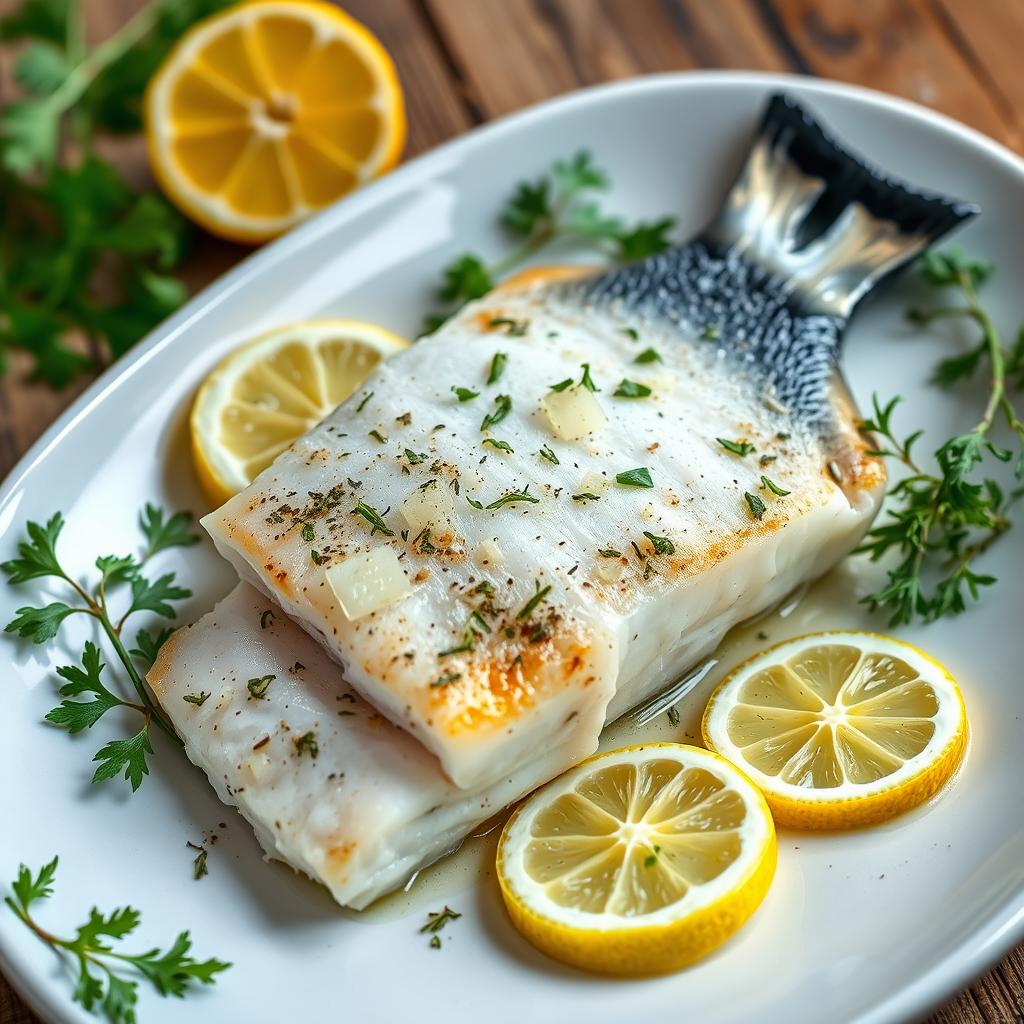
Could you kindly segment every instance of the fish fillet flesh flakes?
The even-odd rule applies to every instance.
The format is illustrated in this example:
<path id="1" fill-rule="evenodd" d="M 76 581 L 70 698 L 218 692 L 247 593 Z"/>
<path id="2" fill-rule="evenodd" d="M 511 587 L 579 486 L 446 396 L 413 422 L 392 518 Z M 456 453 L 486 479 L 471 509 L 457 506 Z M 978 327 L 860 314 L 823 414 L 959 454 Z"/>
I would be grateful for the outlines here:
<path id="1" fill-rule="evenodd" d="M 340 904 L 358 909 L 404 882 L 418 868 L 450 851 L 477 825 L 560 770 L 561 755 L 552 750 L 493 785 L 472 791 L 459 789 L 445 777 L 438 762 L 412 736 L 388 722 L 346 684 L 338 668 L 321 647 L 254 588 L 242 583 L 196 624 L 180 630 L 164 645 L 147 679 L 184 740 L 189 758 L 206 773 L 222 801 L 237 808 L 250 823 L 268 856 L 285 862 L 324 884 Z"/>
<path id="2" fill-rule="evenodd" d="M 223 556 L 323 644 L 361 696 L 437 756 L 450 780 L 464 789 L 488 785 L 557 747 L 566 768 L 594 751 L 602 725 L 664 687 L 717 645 L 730 627 L 772 605 L 802 581 L 819 576 L 857 544 L 880 506 L 886 473 L 856 429 L 859 418 L 837 368 L 842 331 L 854 306 L 874 285 L 972 212 L 972 208 L 892 182 L 850 156 L 792 101 L 774 99 L 750 154 L 720 213 L 696 240 L 649 259 L 596 275 L 486 296 L 376 371 L 366 386 L 284 453 L 247 488 L 202 521 Z"/>

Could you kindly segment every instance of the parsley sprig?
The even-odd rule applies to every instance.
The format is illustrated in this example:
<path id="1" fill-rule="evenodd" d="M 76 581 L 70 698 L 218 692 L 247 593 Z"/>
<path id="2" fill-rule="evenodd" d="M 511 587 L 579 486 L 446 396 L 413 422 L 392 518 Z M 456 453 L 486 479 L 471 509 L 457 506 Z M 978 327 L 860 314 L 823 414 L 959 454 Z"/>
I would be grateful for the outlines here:
<path id="1" fill-rule="evenodd" d="M 192 519 L 188 512 L 167 516 L 163 510 L 147 503 L 138 522 L 145 542 L 140 555 L 102 555 L 94 562 L 100 576 L 90 589 L 66 572 L 56 550 L 65 522 L 58 511 L 43 525 L 31 521 L 26 524 L 26 538 L 18 544 L 18 556 L 0 565 L 12 586 L 46 578 L 59 580 L 70 591 L 69 602 L 57 600 L 41 606 L 20 606 L 5 631 L 40 644 L 53 640 L 66 620 L 80 613 L 95 618 L 130 679 L 138 700 L 124 699 L 106 684 L 100 648 L 91 641 L 85 643 L 79 664 L 59 667 L 61 703 L 46 715 L 44 719 L 74 735 L 92 727 L 109 711 L 121 707 L 142 716 L 142 726 L 133 736 L 109 741 L 95 755 L 94 783 L 123 775 L 135 792 L 149 771 L 147 756 L 153 753 L 149 728 L 155 724 L 178 746 L 181 742 L 146 688 L 138 665 L 148 668 L 172 630 L 137 631 L 135 647 L 128 651 L 122 636 L 128 619 L 145 610 L 168 619 L 176 617 L 172 602 L 192 596 L 190 591 L 176 584 L 174 572 L 151 578 L 142 573 L 153 557 L 168 549 L 196 544 L 199 538 L 192 530 Z M 127 588 L 128 598 L 120 602 L 120 615 L 113 610 L 110 597 L 115 590 Z"/>
<path id="2" fill-rule="evenodd" d="M 183 31 L 197 19 L 226 5 L 226 0 L 150 0 L 118 32 L 90 50 L 82 37 L 83 0 L 25 0 L 0 23 L 0 40 L 23 43 L 14 67 L 21 96 L 0 110 L 0 373 L 7 371 L 7 353 L 18 349 L 29 354 L 32 376 L 60 388 L 82 371 L 120 355 L 185 300 L 186 286 L 170 273 L 184 257 L 189 231 L 186 220 L 155 191 L 137 193 L 96 150 L 97 135 L 138 130 L 143 92 L 149 77 Z M 64 149 L 77 153 L 75 161 L 60 163 Z"/>
<path id="3" fill-rule="evenodd" d="M 952 292 L 955 301 L 908 312 L 911 321 L 924 326 L 941 319 L 961 319 L 975 324 L 981 336 L 968 353 L 941 360 L 932 379 L 945 388 L 969 378 L 984 366 L 990 376 L 988 396 L 979 420 L 967 431 L 945 440 L 934 452 L 935 468 L 923 468 L 911 451 L 923 432 L 917 430 L 901 440 L 891 422 L 900 397 L 883 404 L 874 396 L 873 414 L 861 427 L 883 441 L 874 453 L 895 460 L 909 472 L 889 490 L 889 506 L 884 520 L 870 531 L 860 549 L 874 561 L 892 552 L 900 558 L 889 572 L 887 585 L 863 599 L 872 609 L 883 608 L 891 612 L 890 625 L 906 624 L 918 617 L 928 621 L 966 610 L 968 596 L 977 601 L 982 588 L 995 584 L 996 577 L 976 571 L 975 560 L 1010 527 L 1008 508 L 1024 491 L 1020 484 L 1008 494 L 996 479 L 978 475 L 990 458 L 1002 463 L 1014 462 L 1013 475 L 1018 482 L 1024 479 L 1024 423 L 1009 389 L 1024 376 L 1024 330 L 1012 346 L 1006 346 L 977 294 L 992 272 L 992 265 L 953 251 L 927 253 L 922 261 L 922 279 L 944 298 Z M 1009 430 L 1018 448 L 1017 457 L 990 437 L 997 425 Z"/>
<path id="4" fill-rule="evenodd" d="M 11 885 L 12 895 L 4 897 L 6 904 L 29 929 L 78 973 L 72 998 L 90 1012 L 100 1012 L 113 1024 L 135 1024 L 139 981 L 122 973 L 127 968 L 152 985 L 160 996 L 183 997 L 198 984 L 214 984 L 218 974 L 228 969 L 232 964 L 213 958 L 199 962 L 191 956 L 192 941 L 188 931 L 181 932 L 167 949 L 153 948 L 135 955 L 115 948 L 111 940 L 121 940 L 136 929 L 141 919 L 141 912 L 130 906 L 120 907 L 105 915 L 93 906 L 86 922 L 78 927 L 72 937 L 61 937 L 42 927 L 32 914 L 32 906 L 52 895 L 58 861 L 56 857 L 35 874 L 23 864 L 19 866 L 17 878 Z"/>
<path id="5" fill-rule="evenodd" d="M 483 297 L 502 277 L 553 242 L 567 240 L 587 245 L 603 255 L 617 261 L 637 260 L 664 251 L 670 244 L 667 235 L 676 222 L 671 218 L 629 224 L 617 216 L 608 214 L 593 197 L 595 193 L 607 192 L 612 187 L 608 173 L 595 165 L 590 152 L 580 151 L 572 159 L 556 161 L 547 174 L 535 181 L 521 181 L 499 215 L 500 223 L 518 244 L 501 258 L 489 263 L 479 254 L 465 253 L 443 268 L 444 283 L 437 294 L 446 310 L 429 316 L 426 325 L 429 331 L 435 330 L 468 301 Z"/>

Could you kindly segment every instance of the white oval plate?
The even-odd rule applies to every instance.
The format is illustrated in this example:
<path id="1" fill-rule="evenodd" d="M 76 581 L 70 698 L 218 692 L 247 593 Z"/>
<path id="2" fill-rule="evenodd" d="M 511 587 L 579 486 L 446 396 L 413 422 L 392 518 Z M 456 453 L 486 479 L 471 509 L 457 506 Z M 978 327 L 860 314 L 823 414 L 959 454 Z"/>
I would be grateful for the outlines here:
<path id="1" fill-rule="evenodd" d="M 736 1022 L 903 1022 L 951 995 L 1023 936 L 1024 852 L 1019 757 L 1024 703 L 1020 610 L 1024 605 L 1024 526 L 993 548 L 982 566 L 1004 576 L 979 607 L 936 626 L 899 631 L 944 661 L 963 682 L 973 729 L 972 750 L 954 786 L 929 806 L 886 826 L 847 835 L 782 834 L 779 875 L 763 907 L 734 940 L 693 969 L 654 981 L 612 982 L 561 968 L 530 949 L 507 924 L 493 880 L 468 868 L 420 903 L 362 920 L 338 912 L 322 890 L 277 865 L 264 864 L 248 826 L 216 801 L 204 778 L 158 738 L 153 773 L 134 797 L 122 781 L 90 787 L 91 755 L 118 727 L 105 721 L 85 737 L 71 738 L 39 722 L 55 701 L 52 668 L 77 653 L 69 638 L 60 651 L 3 640 L 4 706 L 0 719 L 1 883 L 13 878 L 20 860 L 36 867 L 60 853 L 56 896 L 38 912 L 57 931 L 74 928 L 93 902 L 105 910 L 129 901 L 143 911 L 143 925 L 129 945 L 145 948 L 190 927 L 200 956 L 216 955 L 236 963 L 215 986 L 180 1002 L 143 993 L 140 1017 L 147 1024 L 179 1018 L 227 1021 L 322 1020 L 463 1022 L 698 1020 L 705 1024 Z M 463 250 L 502 251 L 494 215 L 514 183 L 581 147 L 590 147 L 616 184 L 608 204 L 633 217 L 677 213 L 681 238 L 705 222 L 729 182 L 769 91 L 785 88 L 806 99 L 841 137 L 898 176 L 984 204 L 984 214 L 962 234 L 964 244 L 998 263 L 999 273 L 985 294 L 1003 328 L 1015 330 L 1024 309 L 1024 164 L 994 143 L 927 110 L 868 91 L 796 78 L 704 73 L 648 78 L 573 94 L 477 131 L 403 167 L 244 262 L 188 305 L 97 382 L 27 454 L 0 494 L 1 555 L 9 558 L 26 518 L 43 519 L 59 507 L 70 520 L 61 547 L 71 569 L 86 574 L 95 555 L 134 544 L 136 511 L 146 499 L 175 508 L 203 509 L 186 452 L 185 417 L 192 390 L 217 359 L 242 340 L 284 321 L 334 314 L 379 321 L 403 333 L 415 333 L 444 263 Z M 909 331 L 901 318 L 903 299 L 891 293 L 859 314 L 847 340 L 846 370 L 863 406 L 874 388 L 909 398 L 901 422 L 939 439 L 974 422 L 981 391 L 945 396 L 925 383 L 936 358 L 955 347 Z M 70 977 L 48 950 L 4 908 L 0 910 L 0 967 L 39 1012 L 56 1021 L 95 1020 L 70 1001 Z M 868 584 L 848 567 L 806 602 L 800 616 L 773 623 L 772 640 L 801 629 L 864 624 L 855 602 Z M 180 613 L 185 620 L 206 610 L 231 584 L 233 576 L 206 544 L 165 559 L 196 592 Z M 447 902 L 463 913 L 436 952 L 417 931 L 425 912 Z M 226 822 L 210 858 L 210 876 L 195 883 L 185 841 Z M 0 588 L 0 617 L 34 596 L 31 586 Z"/>

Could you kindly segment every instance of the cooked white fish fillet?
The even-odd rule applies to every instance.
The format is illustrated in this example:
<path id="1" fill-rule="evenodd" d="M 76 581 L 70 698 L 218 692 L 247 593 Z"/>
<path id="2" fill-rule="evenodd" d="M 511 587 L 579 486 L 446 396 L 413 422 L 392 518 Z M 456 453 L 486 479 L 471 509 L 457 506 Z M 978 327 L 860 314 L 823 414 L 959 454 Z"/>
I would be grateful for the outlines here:
<path id="1" fill-rule="evenodd" d="M 491 786 L 470 792 L 455 787 L 444 775 L 437 760 L 408 734 L 392 725 L 353 692 L 324 650 L 256 590 L 242 583 L 204 618 L 174 634 L 166 643 L 147 679 L 185 742 L 188 757 L 206 773 L 221 799 L 249 820 L 268 857 L 284 861 L 325 885 L 338 903 L 358 909 L 402 883 L 417 869 L 451 850 L 472 828 L 558 771 L 562 757 L 551 751 Z"/>
<path id="2" fill-rule="evenodd" d="M 222 554 L 323 644 L 361 695 L 437 755 L 451 780 L 465 789 L 485 786 L 558 749 L 565 767 L 594 751 L 602 724 L 662 688 L 717 645 L 729 627 L 775 603 L 800 582 L 818 576 L 854 547 L 878 509 L 885 483 L 884 467 L 868 451 L 838 368 L 839 338 L 854 305 L 873 285 L 971 212 L 969 208 L 892 183 L 847 154 L 790 101 L 777 97 L 721 214 L 697 240 L 642 262 L 582 280 L 489 295 L 379 370 L 365 387 L 281 456 L 244 491 L 203 521 Z"/>

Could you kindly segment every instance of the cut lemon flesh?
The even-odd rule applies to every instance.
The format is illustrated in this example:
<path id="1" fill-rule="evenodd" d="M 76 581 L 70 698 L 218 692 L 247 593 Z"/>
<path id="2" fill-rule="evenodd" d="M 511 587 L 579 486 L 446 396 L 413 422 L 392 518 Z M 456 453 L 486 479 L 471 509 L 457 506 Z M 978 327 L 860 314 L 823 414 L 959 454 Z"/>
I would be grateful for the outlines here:
<path id="1" fill-rule="evenodd" d="M 913 646 L 879 634 L 860 632 L 831 632 L 798 637 L 759 654 L 735 670 L 713 693 L 702 720 L 706 744 L 742 768 L 764 793 L 777 824 L 819 830 L 873 824 L 909 809 L 931 797 L 950 779 L 963 759 L 968 735 L 966 713 L 958 685 L 945 668 Z"/>
<path id="2" fill-rule="evenodd" d="M 152 78 L 146 94 L 146 133 L 152 169 L 163 189 L 184 212 L 212 232 L 236 241 L 263 241 L 278 234 L 365 182 L 394 166 L 404 144 L 406 128 L 403 97 L 394 66 L 375 35 L 332 4 L 315 0 L 252 0 L 199 22 L 181 39 Z"/>
<path id="3" fill-rule="evenodd" d="M 347 320 L 325 320 L 299 323 L 276 329 L 231 352 L 207 377 L 194 400 L 190 423 L 192 446 L 197 472 L 208 496 L 217 506 L 245 487 L 283 451 L 355 391 L 381 362 L 408 346 L 408 341 L 374 324 Z"/>
<path id="4" fill-rule="evenodd" d="M 499 846 L 497 864 L 500 887 L 512 922 L 532 944 L 555 959 L 587 970 L 616 975 L 647 975 L 678 969 L 698 959 L 731 936 L 760 904 L 775 872 L 776 833 L 764 798 L 736 768 L 711 752 L 676 743 L 636 745 L 598 755 L 547 785 L 524 803 L 506 824 Z"/>

